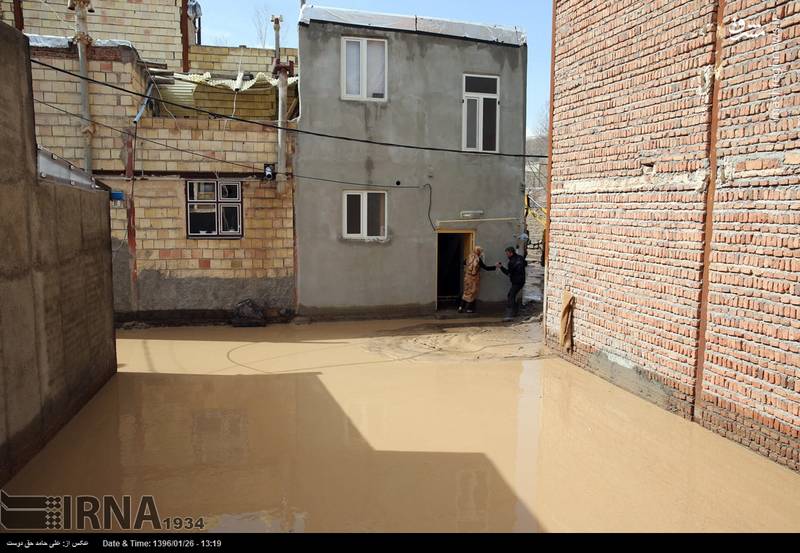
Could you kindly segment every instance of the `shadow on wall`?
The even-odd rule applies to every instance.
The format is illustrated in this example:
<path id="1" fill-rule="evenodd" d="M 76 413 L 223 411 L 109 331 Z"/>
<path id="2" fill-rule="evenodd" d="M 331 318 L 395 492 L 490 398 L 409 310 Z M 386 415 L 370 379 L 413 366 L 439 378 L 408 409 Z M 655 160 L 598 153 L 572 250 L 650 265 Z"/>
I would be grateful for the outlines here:
<path id="1" fill-rule="evenodd" d="M 273 376 L 202 376 L 117 374 L 89 405 L 7 489 L 13 493 L 134 495 L 134 505 L 142 494 L 153 494 L 160 513 L 205 517 L 207 529 L 221 531 L 535 531 L 540 527 L 484 453 L 400 451 L 377 451 L 367 441 L 315 373 Z"/>
<path id="2" fill-rule="evenodd" d="M 115 361 L 108 192 L 60 181 L 51 176 L 38 177 L 31 86 L 28 39 L 13 28 L 0 23 L 0 64 L 12 78 L 0 81 L 0 144 L 0 198 L 0 383 L 0 485 L 29 460 L 115 372 Z"/>

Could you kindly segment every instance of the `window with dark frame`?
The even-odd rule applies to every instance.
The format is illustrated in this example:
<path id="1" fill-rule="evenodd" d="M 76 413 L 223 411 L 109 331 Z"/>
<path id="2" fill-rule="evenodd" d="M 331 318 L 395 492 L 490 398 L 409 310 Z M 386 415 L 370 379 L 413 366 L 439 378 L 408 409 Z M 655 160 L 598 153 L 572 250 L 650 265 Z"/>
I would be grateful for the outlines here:
<path id="1" fill-rule="evenodd" d="M 243 236 L 242 213 L 242 185 L 241 181 L 225 180 L 195 180 L 186 182 L 187 235 L 191 237 L 214 238 L 237 238 Z"/>
<path id="2" fill-rule="evenodd" d="M 468 75 L 464 74 L 463 81 L 462 148 L 467 151 L 474 151 L 497 152 L 499 127 L 498 115 L 499 103 L 499 77 L 492 76 Z"/>
<path id="3" fill-rule="evenodd" d="M 387 196 L 386 192 L 375 192 L 349 191 L 344 193 L 343 204 L 343 238 L 364 240 L 375 239 L 385 239 L 387 235 L 387 218 L 386 214 Z"/>

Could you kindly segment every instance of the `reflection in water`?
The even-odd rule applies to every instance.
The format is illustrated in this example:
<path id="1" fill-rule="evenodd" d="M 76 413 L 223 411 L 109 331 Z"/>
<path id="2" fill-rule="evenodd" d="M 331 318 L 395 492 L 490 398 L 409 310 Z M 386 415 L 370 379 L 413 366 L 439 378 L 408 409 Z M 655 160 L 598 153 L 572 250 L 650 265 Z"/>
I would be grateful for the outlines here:
<path id="1" fill-rule="evenodd" d="M 658 530 L 800 530 L 800 476 L 708 431 L 666 412 L 560 360 L 437 358 L 436 362 L 385 358 L 370 342 L 370 333 L 402 332 L 402 322 L 234 330 L 225 328 L 165 329 L 121 333 L 119 356 L 130 371 L 116 375 L 93 399 L 6 488 L 11 492 L 108 495 L 155 495 L 160 516 L 205 516 L 207 529 L 221 531 L 471 531 Z M 233 359 L 241 364 L 234 374 L 219 374 Z"/>
<path id="2" fill-rule="evenodd" d="M 10 487 L 16 490 L 48 489 L 48 493 L 155 495 L 160 515 L 204 516 L 211 531 L 318 531 L 331 530 L 462 531 L 511 530 L 517 498 L 485 454 L 477 452 L 374 451 L 315 374 L 267 376 L 190 376 L 143 374 L 118 374 L 80 415 Z M 67 466 L 68 478 L 36 468 L 35 464 Z"/>

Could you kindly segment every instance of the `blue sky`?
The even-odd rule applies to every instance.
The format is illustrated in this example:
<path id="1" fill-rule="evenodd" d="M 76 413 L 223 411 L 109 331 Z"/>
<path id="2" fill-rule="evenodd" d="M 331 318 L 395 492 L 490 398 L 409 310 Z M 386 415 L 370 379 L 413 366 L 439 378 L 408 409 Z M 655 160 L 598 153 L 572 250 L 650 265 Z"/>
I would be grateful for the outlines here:
<path id="1" fill-rule="evenodd" d="M 476 22 L 524 27 L 528 35 L 528 130 L 536 128 L 549 98 L 551 29 L 551 0 L 495 0 L 491 2 L 472 0 L 321 0 L 316 2 L 308 0 L 309 4 L 391 13 L 411 14 Z M 261 7 L 266 13 L 283 15 L 282 46 L 297 47 L 297 25 L 300 0 L 200 0 L 203 12 L 202 27 L 203 43 L 236 46 L 242 44 L 258 46 L 254 12 Z M 274 37 L 270 26 L 269 33 L 269 47 L 273 44 Z"/>

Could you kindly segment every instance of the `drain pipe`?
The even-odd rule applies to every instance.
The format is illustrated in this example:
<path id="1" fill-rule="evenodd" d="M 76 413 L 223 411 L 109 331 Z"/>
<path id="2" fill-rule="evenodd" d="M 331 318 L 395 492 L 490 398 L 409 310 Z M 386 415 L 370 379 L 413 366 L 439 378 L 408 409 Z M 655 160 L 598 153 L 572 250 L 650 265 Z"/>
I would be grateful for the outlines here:
<path id="1" fill-rule="evenodd" d="M 81 98 L 81 114 L 85 123 L 81 131 L 83 135 L 84 147 L 84 171 L 91 175 L 92 171 L 93 154 L 92 149 L 93 135 L 95 131 L 94 125 L 91 121 L 91 116 L 89 104 L 88 78 L 88 64 L 87 49 L 92 40 L 88 33 L 87 12 L 95 12 L 89 0 L 73 0 L 68 3 L 68 8 L 76 11 L 76 33 L 74 38 L 77 43 L 79 59 L 79 72 L 81 76 L 79 87 Z"/>
<path id="2" fill-rule="evenodd" d="M 281 62 L 280 33 L 280 27 L 283 17 L 281 16 L 273 16 L 272 21 L 274 25 L 275 37 L 275 59 L 273 67 L 273 73 L 277 72 L 278 78 L 278 140 L 277 151 L 278 157 L 276 170 L 277 174 L 277 190 L 279 194 L 284 194 L 286 190 L 287 175 L 286 174 L 286 132 L 284 129 L 287 123 L 287 110 L 288 78 L 286 66 Z"/>

